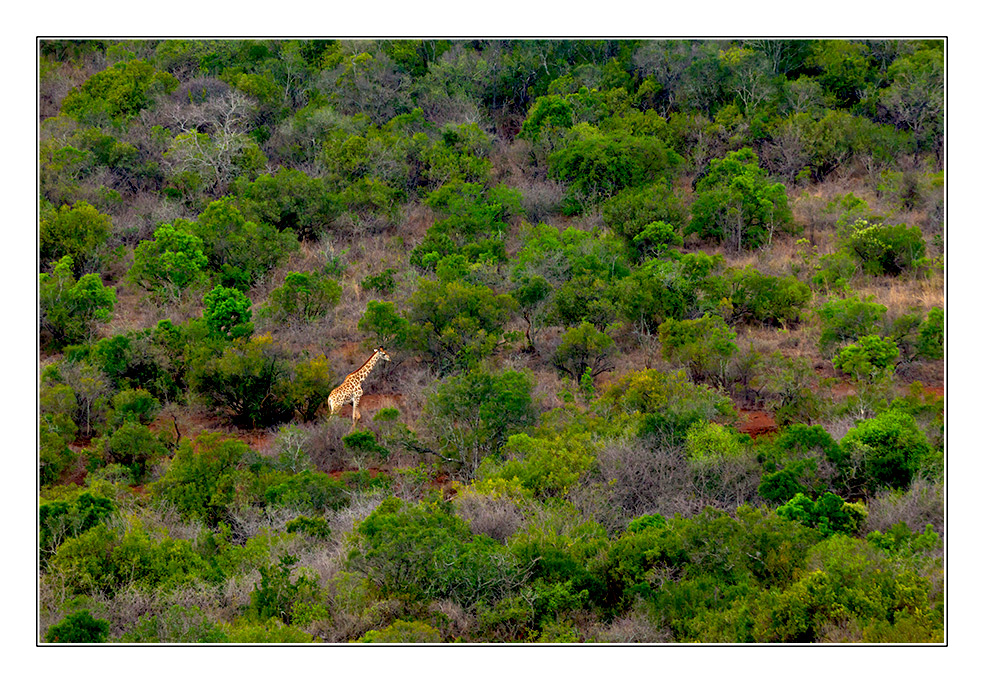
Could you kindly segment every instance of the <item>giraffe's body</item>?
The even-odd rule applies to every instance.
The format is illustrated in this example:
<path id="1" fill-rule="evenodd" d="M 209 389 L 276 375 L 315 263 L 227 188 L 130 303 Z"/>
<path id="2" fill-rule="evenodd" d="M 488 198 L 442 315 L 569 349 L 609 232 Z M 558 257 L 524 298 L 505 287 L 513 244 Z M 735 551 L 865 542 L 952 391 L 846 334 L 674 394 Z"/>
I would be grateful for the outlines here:
<path id="1" fill-rule="evenodd" d="M 348 375 L 345 379 L 329 396 L 328 401 L 331 414 L 336 414 L 345 403 L 352 402 L 352 409 L 353 429 L 361 416 L 357 406 L 363 394 L 362 384 L 380 358 L 389 362 L 389 357 L 382 348 L 375 349 L 372 355 L 359 369 Z"/>

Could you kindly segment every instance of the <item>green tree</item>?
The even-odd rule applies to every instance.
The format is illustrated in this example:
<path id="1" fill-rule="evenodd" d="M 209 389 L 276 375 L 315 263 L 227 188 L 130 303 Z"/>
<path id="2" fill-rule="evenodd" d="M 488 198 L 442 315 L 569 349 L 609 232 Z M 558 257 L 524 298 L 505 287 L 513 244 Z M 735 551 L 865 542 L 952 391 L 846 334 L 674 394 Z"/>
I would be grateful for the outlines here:
<path id="1" fill-rule="evenodd" d="M 533 276 L 522 276 L 516 288 L 511 293 L 518 305 L 520 312 L 527 324 L 526 336 L 527 348 L 535 351 L 538 333 L 542 328 L 547 317 L 553 289 L 543 276 L 535 275 Z"/>
<path id="2" fill-rule="evenodd" d="M 101 115 L 123 120 L 130 118 L 149 106 L 155 96 L 173 91 L 179 83 L 176 77 L 164 71 L 156 71 L 151 64 L 143 60 L 122 61 L 93 75 L 81 85 L 72 89 L 62 102 L 62 112 L 82 121 L 93 120 L 98 121 Z"/>
<path id="3" fill-rule="evenodd" d="M 240 339 L 224 349 L 219 356 L 206 359 L 190 370 L 189 382 L 192 389 L 205 397 L 209 404 L 228 410 L 234 422 L 245 427 L 268 426 L 289 420 L 293 415 L 292 369 L 280 348 L 275 345 L 269 336 L 249 340 Z"/>
<path id="4" fill-rule="evenodd" d="M 239 290 L 218 285 L 204 296 L 203 301 L 204 306 L 203 319 L 210 334 L 219 339 L 228 339 L 249 338 L 253 330 L 251 305 L 251 300 Z"/>
<path id="5" fill-rule="evenodd" d="M 311 177 L 299 169 L 282 167 L 274 174 L 263 174 L 250 183 L 244 178 L 238 179 L 231 188 L 237 197 L 237 205 L 248 220 L 271 225 L 280 230 L 292 229 L 303 239 L 315 239 L 325 234 L 338 211 L 336 204 L 329 192 L 324 179 Z"/>
<path id="6" fill-rule="evenodd" d="M 318 590 L 316 581 L 301 570 L 296 580 L 292 580 L 292 567 L 297 564 L 298 558 L 290 555 L 283 555 L 275 566 L 259 567 L 261 577 L 260 584 L 250 593 L 250 615 L 256 619 L 263 621 L 275 618 L 288 625 L 294 621 L 294 609 L 297 602 L 310 600 Z"/>
<path id="7" fill-rule="evenodd" d="M 613 383 L 602 397 L 615 411 L 638 418 L 640 434 L 651 434 L 673 445 L 682 444 L 688 427 L 697 421 L 726 420 L 737 416 L 731 400 L 715 390 L 689 381 L 682 370 L 674 373 L 663 373 L 656 370 L 645 370 L 625 374 Z"/>
<path id="8" fill-rule="evenodd" d="M 888 68 L 887 75 L 890 82 L 879 94 L 879 103 L 886 108 L 890 120 L 897 126 L 912 131 L 920 148 L 930 150 L 939 155 L 942 150 L 944 74 L 943 51 L 934 45 L 931 49 L 920 49 L 911 54 L 899 56 Z"/>
<path id="9" fill-rule="evenodd" d="M 781 503 L 788 501 L 799 492 L 815 497 L 834 486 L 838 470 L 846 465 L 843 449 L 822 427 L 815 425 L 791 424 L 781 429 L 772 439 L 759 439 L 756 443 L 756 451 L 763 470 L 758 492 L 765 500 Z"/>
<path id="10" fill-rule="evenodd" d="M 492 473 L 483 476 L 484 480 L 518 481 L 521 487 L 538 497 L 564 497 L 573 490 L 595 461 L 595 451 L 586 437 L 572 438 L 565 435 L 558 435 L 551 438 L 534 438 L 522 433 L 510 436 L 504 449 L 509 458 Z"/>
<path id="11" fill-rule="evenodd" d="M 557 369 L 576 381 L 580 379 L 586 370 L 594 377 L 614 369 L 613 356 L 618 352 L 615 344 L 609 335 L 600 331 L 590 322 L 583 320 L 580 325 L 565 332 L 552 358 L 552 362 Z"/>
<path id="12" fill-rule="evenodd" d="M 245 443 L 233 438 L 225 438 L 220 434 L 206 431 L 199 434 L 192 440 L 184 440 L 177 450 L 162 478 L 151 486 L 153 496 L 172 504 L 182 514 L 191 518 L 198 518 L 212 526 L 222 518 L 227 505 L 231 501 L 235 472 L 243 463 L 249 448 Z"/>
<path id="13" fill-rule="evenodd" d="M 570 183 L 567 202 L 567 211 L 578 214 L 588 205 L 611 197 L 626 188 L 640 185 L 662 176 L 673 174 L 682 161 L 681 157 L 658 138 L 651 136 L 637 136 L 625 131 L 603 132 L 589 124 L 583 123 L 574 126 L 563 147 L 552 153 L 548 160 L 550 176 Z"/>
<path id="14" fill-rule="evenodd" d="M 873 76 L 869 48 L 859 42 L 842 40 L 825 40 L 814 43 L 812 54 L 806 60 L 807 65 L 819 70 L 818 80 L 824 88 L 835 96 L 841 106 L 849 106 L 857 103 L 869 80 Z"/>
<path id="15" fill-rule="evenodd" d="M 460 281 L 440 282 L 424 278 L 420 280 L 417 291 L 408 300 L 408 317 L 411 324 L 410 333 L 418 349 L 444 374 L 453 369 L 470 367 L 493 353 L 503 343 L 503 328 L 516 308 L 515 300 L 507 294 L 496 295 L 490 288 Z"/>
<path id="16" fill-rule="evenodd" d="M 283 285 L 275 289 L 270 293 L 265 311 L 275 320 L 288 323 L 307 322 L 325 317 L 331 312 L 341 299 L 341 288 L 337 282 L 316 272 L 301 273 L 297 272 L 289 272 L 286 276 Z"/>
<path id="17" fill-rule="evenodd" d="M 755 248 L 771 241 L 775 231 L 791 231 L 794 226 L 784 184 L 770 182 L 766 174 L 759 166 L 757 155 L 748 148 L 735 152 L 730 152 L 722 159 L 712 160 L 707 172 L 696 184 L 697 198 L 691 206 L 692 219 L 687 230 L 706 239 L 713 239 L 726 244 L 736 250 Z"/>
<path id="18" fill-rule="evenodd" d="M 899 349 L 893 340 L 875 335 L 867 335 L 859 339 L 857 343 L 847 345 L 833 358 L 834 367 L 851 376 L 855 381 L 867 383 L 874 382 L 894 372 L 894 364 L 899 355 Z"/>
<path id="19" fill-rule="evenodd" d="M 171 224 L 176 228 L 188 231 L 202 240 L 209 270 L 217 273 L 221 284 L 246 291 L 262 275 L 279 264 L 293 251 L 299 248 L 299 241 L 291 228 L 280 230 L 266 223 L 248 220 L 229 197 L 210 203 L 194 222 L 177 219 Z"/>
<path id="20" fill-rule="evenodd" d="M 724 460 L 733 460 L 742 456 L 746 451 L 746 447 L 735 430 L 716 423 L 701 420 L 691 424 L 687 429 L 685 439 L 685 452 L 690 461 L 698 464 L 709 463 Z"/>
<path id="21" fill-rule="evenodd" d="M 657 258 L 661 256 L 673 246 L 683 246 L 683 240 L 674 226 L 662 221 L 656 221 L 643 227 L 641 231 L 632 238 L 632 245 L 643 258 Z"/>
<path id="22" fill-rule="evenodd" d="M 306 421 L 314 420 L 318 410 L 325 404 L 335 384 L 333 372 L 325 356 L 321 354 L 314 358 L 300 361 L 293 368 L 294 376 L 291 388 L 292 400 L 301 418 Z"/>
<path id="23" fill-rule="evenodd" d="M 52 266 L 52 274 L 40 273 L 39 278 L 39 324 L 42 348 L 53 351 L 59 350 L 70 344 L 91 341 L 95 335 L 98 323 L 110 321 L 116 302 L 115 288 L 104 286 L 98 274 L 86 274 L 77 279 L 73 274 L 73 262 L 71 256 L 65 256 Z"/>
<path id="24" fill-rule="evenodd" d="M 160 409 L 160 402 L 149 392 L 143 389 L 127 389 L 115 395 L 112 400 L 114 415 L 113 421 L 117 423 L 135 422 L 145 425 L 150 424 Z"/>
<path id="25" fill-rule="evenodd" d="M 942 309 L 934 307 L 929 312 L 926 319 L 919 327 L 918 333 L 919 337 L 916 351 L 919 357 L 930 359 L 938 359 L 944 356 L 944 313 Z"/>
<path id="26" fill-rule="evenodd" d="M 411 341 L 410 332 L 410 323 L 398 314 L 395 303 L 383 301 L 371 300 L 367 302 L 366 311 L 358 323 L 358 329 L 369 334 L 373 335 L 374 344 L 382 348 L 405 348 Z"/>
<path id="27" fill-rule="evenodd" d="M 88 267 L 93 264 L 93 259 L 105 244 L 111 232 L 112 222 L 110 216 L 101 213 L 86 201 L 77 201 L 70 207 L 64 204 L 55 212 L 43 214 L 40 223 L 40 259 L 44 262 L 58 261 L 66 256 L 70 257 L 74 273 L 77 277 Z"/>
<path id="28" fill-rule="evenodd" d="M 855 296 L 839 300 L 831 300 L 819 306 L 816 311 L 821 323 L 821 332 L 818 342 L 822 353 L 827 357 L 831 357 L 838 347 L 844 343 L 858 340 L 863 336 L 874 334 L 877 325 L 887 311 L 887 307 L 874 302 L 873 297 L 869 297 L 863 300 Z"/>
<path id="29" fill-rule="evenodd" d="M 134 250 L 134 262 L 127 276 L 130 281 L 172 299 L 177 299 L 186 290 L 205 284 L 207 277 L 205 270 L 208 260 L 204 253 L 204 245 L 201 239 L 188 231 L 165 224 L 158 228 L 154 234 L 154 240 L 140 242 Z"/>
<path id="30" fill-rule="evenodd" d="M 424 421 L 440 445 L 442 458 L 462 470 L 463 476 L 469 476 L 485 456 L 497 453 L 501 449 L 509 435 L 529 426 L 534 421 L 534 408 L 531 395 L 533 380 L 528 374 L 509 370 L 499 373 L 477 368 L 462 374 L 454 375 L 440 382 L 426 400 L 424 407 Z"/>
<path id="31" fill-rule="evenodd" d="M 415 599 L 452 599 L 470 609 L 480 601 L 496 601 L 519 583 L 519 571 L 509 552 L 491 538 L 472 534 L 464 521 L 436 504 L 424 502 L 413 505 L 389 497 L 356 527 L 353 546 L 347 560 L 348 566 L 364 574 L 385 596 L 400 595 Z"/>
<path id="32" fill-rule="evenodd" d="M 682 202 L 666 179 L 661 179 L 650 185 L 625 189 L 606 201 L 601 208 L 605 221 L 615 233 L 621 236 L 634 247 L 636 253 L 641 257 L 647 257 L 646 249 L 653 240 L 649 238 L 643 238 L 637 242 L 636 238 L 650 226 L 660 223 L 671 226 L 680 226 L 685 224 L 685 213 Z M 677 240 L 667 235 L 666 244 L 675 244 Z"/>
<path id="33" fill-rule="evenodd" d="M 406 621 L 398 619 L 383 629 L 367 631 L 357 642 L 366 643 L 441 643 L 442 639 L 439 631 L 431 625 L 417 621 Z"/>
<path id="34" fill-rule="evenodd" d="M 148 465 L 163 458 L 167 454 L 168 450 L 159 437 L 146 426 L 135 422 L 126 422 L 111 434 L 105 444 L 105 451 L 107 460 L 112 463 L 116 463 L 128 468 L 133 474 L 133 479 L 139 482 L 141 477 L 146 473 Z"/>

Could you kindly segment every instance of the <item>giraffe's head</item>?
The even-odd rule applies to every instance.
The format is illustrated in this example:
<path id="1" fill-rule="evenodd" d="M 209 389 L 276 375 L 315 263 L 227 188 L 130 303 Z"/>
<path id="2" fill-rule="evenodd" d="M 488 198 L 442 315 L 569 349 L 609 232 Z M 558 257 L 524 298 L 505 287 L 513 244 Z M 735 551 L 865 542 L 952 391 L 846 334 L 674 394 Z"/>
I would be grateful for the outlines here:
<path id="1" fill-rule="evenodd" d="M 391 359 L 382 347 L 374 349 L 374 352 L 380 356 L 383 360 L 390 361 Z"/>

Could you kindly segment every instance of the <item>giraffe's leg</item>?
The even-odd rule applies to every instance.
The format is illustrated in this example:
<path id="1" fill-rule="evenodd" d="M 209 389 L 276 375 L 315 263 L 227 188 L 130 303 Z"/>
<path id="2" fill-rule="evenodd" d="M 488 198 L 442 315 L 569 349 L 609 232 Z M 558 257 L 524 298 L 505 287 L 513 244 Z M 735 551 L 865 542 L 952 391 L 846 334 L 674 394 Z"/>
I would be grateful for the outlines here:
<path id="1" fill-rule="evenodd" d="M 355 395 L 353 398 L 353 409 L 352 413 L 353 423 L 353 429 L 356 425 L 357 421 L 361 420 L 361 414 L 358 407 L 360 399 L 360 395 Z"/>

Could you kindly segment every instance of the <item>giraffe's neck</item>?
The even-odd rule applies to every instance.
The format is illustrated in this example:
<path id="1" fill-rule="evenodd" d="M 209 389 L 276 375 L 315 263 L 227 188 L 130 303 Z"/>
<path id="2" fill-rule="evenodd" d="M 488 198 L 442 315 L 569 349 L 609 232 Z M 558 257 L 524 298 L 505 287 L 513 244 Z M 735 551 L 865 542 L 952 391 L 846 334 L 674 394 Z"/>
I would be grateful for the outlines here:
<path id="1" fill-rule="evenodd" d="M 361 368 L 352 373 L 352 377 L 361 383 L 369 374 L 378 361 L 380 355 L 377 351 L 365 362 Z"/>

